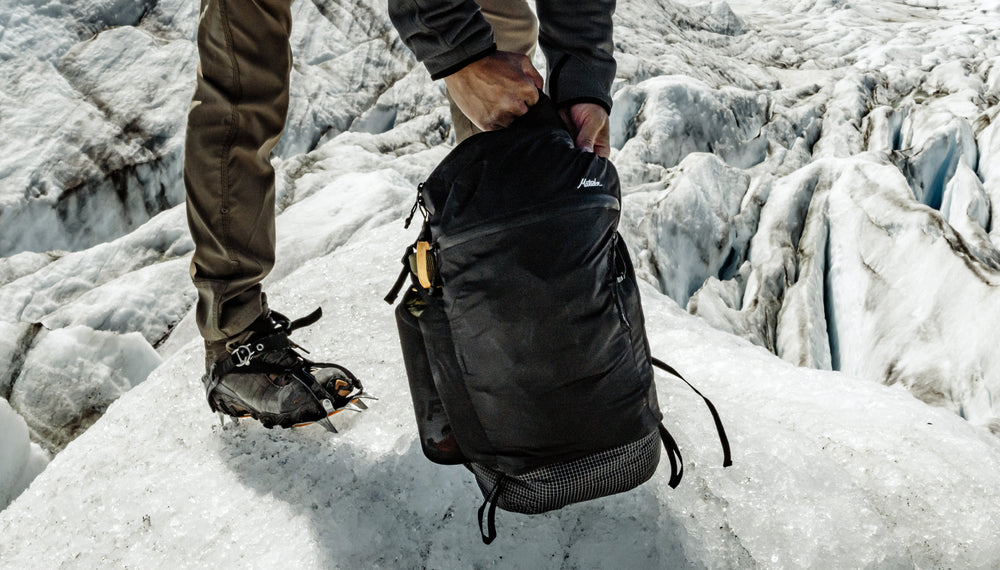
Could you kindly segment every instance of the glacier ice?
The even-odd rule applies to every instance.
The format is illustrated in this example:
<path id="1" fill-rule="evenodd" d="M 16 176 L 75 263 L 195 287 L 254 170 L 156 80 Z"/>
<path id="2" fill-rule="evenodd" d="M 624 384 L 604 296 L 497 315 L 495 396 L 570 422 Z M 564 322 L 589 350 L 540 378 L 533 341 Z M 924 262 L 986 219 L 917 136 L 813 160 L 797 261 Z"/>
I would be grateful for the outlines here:
<path id="1" fill-rule="evenodd" d="M 49 456 L 36 444 L 30 441 L 27 427 L 24 421 L 10 406 L 6 400 L 0 398 L 0 509 L 4 509 L 26 489 L 34 478 L 45 468 L 49 461 Z"/>
<path id="2" fill-rule="evenodd" d="M 399 229 L 419 183 L 453 144 L 444 92 L 404 50 L 377 1 L 294 3 L 292 102 L 285 136 L 277 150 L 279 260 L 265 284 L 273 305 L 293 316 L 323 305 L 325 318 L 295 339 L 317 355 L 348 365 L 382 398 L 369 414 L 336 418 L 343 435 L 334 439 L 316 431 L 271 432 L 255 424 L 220 428 L 204 404 L 201 353 L 191 315 L 193 293 L 186 270 L 192 245 L 185 228 L 180 175 L 184 114 L 193 84 L 197 4 L 191 0 L 38 1 L 0 7 L 0 130 L 18 134 L 0 140 L 0 391 L 0 499 L 11 500 L 48 459 L 27 436 L 60 453 L 0 517 L 0 557 L 5 564 L 164 567 L 280 563 L 294 556 L 304 567 L 446 567 L 503 564 L 518 567 L 995 567 L 1000 561 L 996 538 L 1000 368 L 995 349 L 1000 271 L 1000 119 L 1000 2 L 781 1 L 620 1 L 614 30 L 619 64 L 612 118 L 613 158 L 624 182 L 623 229 L 641 277 L 653 352 L 668 359 L 717 401 L 733 437 L 737 465 L 723 472 L 700 401 L 661 378 L 659 397 L 687 458 L 685 483 L 671 491 L 659 477 L 637 491 L 534 518 L 500 514 L 504 536 L 493 551 L 474 543 L 474 486 L 461 470 L 436 467 L 420 458 L 389 312 L 380 300 L 398 270 L 400 248 L 414 237 Z"/>
<path id="3" fill-rule="evenodd" d="M 138 333 L 116 334 L 77 325 L 39 333 L 33 340 L 30 350 L 21 365 L 18 377 L 13 379 L 8 399 L 12 408 L 27 422 L 34 440 L 53 452 L 61 450 L 66 444 L 93 424 L 120 395 L 142 382 L 163 360 Z"/>

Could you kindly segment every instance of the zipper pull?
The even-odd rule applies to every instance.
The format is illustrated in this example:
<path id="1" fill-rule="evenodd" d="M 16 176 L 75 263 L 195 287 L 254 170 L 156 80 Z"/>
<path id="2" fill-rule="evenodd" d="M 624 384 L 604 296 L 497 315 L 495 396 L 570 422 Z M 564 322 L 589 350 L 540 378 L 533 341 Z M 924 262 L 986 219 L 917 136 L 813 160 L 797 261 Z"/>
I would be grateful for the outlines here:
<path id="1" fill-rule="evenodd" d="M 404 229 L 409 229 L 416 212 L 419 207 L 426 220 L 426 211 L 423 205 L 422 190 L 425 183 L 420 183 L 417 188 L 417 196 L 415 201 L 404 224 Z"/>

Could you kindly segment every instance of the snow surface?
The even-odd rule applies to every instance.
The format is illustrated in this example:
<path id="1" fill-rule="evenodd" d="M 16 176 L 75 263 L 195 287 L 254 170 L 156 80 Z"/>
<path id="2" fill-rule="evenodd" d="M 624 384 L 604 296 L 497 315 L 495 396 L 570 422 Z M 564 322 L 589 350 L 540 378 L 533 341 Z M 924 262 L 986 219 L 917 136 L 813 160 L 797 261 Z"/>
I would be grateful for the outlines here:
<path id="1" fill-rule="evenodd" d="M 197 5 L 191 0 L 43 0 L 0 6 L 0 131 L 20 135 L 0 140 L 0 391 L 0 507 L 0 568 L 273 566 L 293 559 L 304 567 L 994 568 L 1000 566 L 1000 425 L 998 336 L 1000 245 L 1000 1 L 752 0 L 736 2 L 621 1 L 615 16 L 619 70 L 612 119 L 613 158 L 624 183 L 623 231 L 636 261 L 654 354 L 672 363 L 717 403 L 732 438 L 736 464 L 724 470 L 714 431 L 700 398 L 665 377 L 657 383 L 662 408 L 687 460 L 682 486 L 671 491 L 662 472 L 633 492 L 531 517 L 499 512 L 500 539 L 489 548 L 480 544 L 474 520 L 479 494 L 467 471 L 430 464 L 420 454 L 390 307 L 381 302 L 413 233 L 401 228 L 417 186 L 453 144 L 444 93 L 399 43 L 379 2 L 297 2 L 292 44 L 296 59 L 288 127 L 274 159 L 278 172 L 278 262 L 265 284 L 272 306 L 295 318 L 322 304 L 324 320 L 294 336 L 317 357 L 349 366 L 380 399 L 363 415 L 337 415 L 338 437 L 314 427 L 272 432 L 252 422 L 221 428 L 204 403 L 200 341 L 194 326 L 180 164 L 185 112 L 193 88 Z"/>

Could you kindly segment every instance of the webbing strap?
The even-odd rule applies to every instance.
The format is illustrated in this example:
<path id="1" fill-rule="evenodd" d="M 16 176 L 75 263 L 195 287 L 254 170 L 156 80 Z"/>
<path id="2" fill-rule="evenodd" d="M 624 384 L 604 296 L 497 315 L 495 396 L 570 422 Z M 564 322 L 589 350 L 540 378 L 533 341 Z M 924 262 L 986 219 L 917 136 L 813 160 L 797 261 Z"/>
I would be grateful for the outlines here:
<path id="1" fill-rule="evenodd" d="M 398 297 L 399 293 L 403 287 L 406 279 L 410 274 L 408 259 L 413 252 L 413 246 L 409 246 L 401 261 L 403 266 L 392 288 L 384 298 L 385 302 L 391 305 L 395 302 Z"/>
<path id="2" fill-rule="evenodd" d="M 675 369 L 659 359 L 652 357 L 652 364 L 673 375 L 685 382 L 691 389 L 703 399 L 712 414 L 724 453 L 723 467 L 727 467 L 732 465 L 731 451 L 728 439 L 720 417 L 713 403 L 703 394 L 682 376 Z M 661 434 L 666 430 L 661 423 Z"/>
<path id="3" fill-rule="evenodd" d="M 322 316 L 322 311 L 321 307 L 319 307 L 311 313 L 305 316 L 290 322 L 288 329 L 289 333 L 300 328 L 309 326 L 317 322 Z"/>
<path id="4" fill-rule="evenodd" d="M 676 488 L 679 484 L 682 478 L 683 472 L 683 462 L 678 445 L 662 422 L 658 426 L 662 442 L 667 452 L 671 467 L 671 476 L 668 483 L 671 488 Z"/>
<path id="5" fill-rule="evenodd" d="M 215 365 L 212 372 L 213 378 L 221 378 L 237 367 L 247 366 L 256 355 L 290 346 L 290 342 L 286 334 L 274 334 L 237 347 L 228 357 Z"/>
<path id="6" fill-rule="evenodd" d="M 418 281 L 424 289 L 430 289 L 432 285 L 430 274 L 428 268 L 428 253 L 430 249 L 430 243 L 426 241 L 418 241 L 416 244 L 416 265 Z"/>
<path id="7" fill-rule="evenodd" d="M 497 499 L 506 477 L 506 474 L 501 473 L 495 486 L 478 511 L 478 518 L 481 535 L 484 544 L 489 545 L 494 541 L 497 536 L 495 524 L 495 516 Z M 483 515 L 488 506 L 486 525 L 487 531 L 483 531 L 484 526 Z"/>

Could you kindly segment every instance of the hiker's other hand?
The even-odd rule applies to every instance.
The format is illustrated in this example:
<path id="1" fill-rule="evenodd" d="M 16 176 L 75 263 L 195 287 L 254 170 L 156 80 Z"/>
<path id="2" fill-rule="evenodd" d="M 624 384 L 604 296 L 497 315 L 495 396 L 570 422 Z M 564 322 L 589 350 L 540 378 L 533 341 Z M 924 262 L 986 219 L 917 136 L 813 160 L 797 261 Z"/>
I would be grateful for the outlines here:
<path id="1" fill-rule="evenodd" d="M 567 108 L 561 109 L 560 114 L 573 136 L 576 147 L 587 152 L 592 152 L 606 159 L 610 154 L 609 115 L 602 106 L 592 103 L 577 103 Z"/>
<path id="2" fill-rule="evenodd" d="M 538 90 L 542 88 L 544 81 L 527 56 L 515 53 L 498 51 L 491 55 L 471 63 L 455 73 L 444 78 L 449 92 L 458 107 L 479 128 L 486 131 L 495 130 L 508 126 L 516 118 L 526 113 L 538 100 Z"/>

